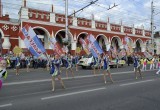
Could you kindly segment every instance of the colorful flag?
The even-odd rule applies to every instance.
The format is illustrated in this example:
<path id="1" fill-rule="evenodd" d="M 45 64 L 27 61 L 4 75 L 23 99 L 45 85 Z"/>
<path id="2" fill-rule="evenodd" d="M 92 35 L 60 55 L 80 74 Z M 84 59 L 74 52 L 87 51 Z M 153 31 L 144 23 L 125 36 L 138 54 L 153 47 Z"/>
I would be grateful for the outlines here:
<path id="1" fill-rule="evenodd" d="M 154 57 L 148 52 L 146 50 L 144 53 L 145 57 L 149 59 L 150 60 Z"/>
<path id="2" fill-rule="evenodd" d="M 68 47 L 64 45 L 63 46 L 62 50 L 64 53 L 68 53 L 69 51 Z"/>
<path id="3" fill-rule="evenodd" d="M 39 39 L 31 26 L 27 25 L 26 25 L 20 30 L 19 34 L 20 38 L 24 41 L 25 45 L 34 56 L 38 57 L 42 54 L 46 52 L 46 51 L 44 47 Z"/>
<path id="4" fill-rule="evenodd" d="M 89 47 L 90 51 L 94 57 L 98 57 L 98 54 L 102 54 L 103 52 L 102 48 L 101 48 L 96 40 L 92 34 L 90 34 L 87 38 L 89 42 Z"/>
<path id="5" fill-rule="evenodd" d="M 51 47 L 57 55 L 61 56 L 63 54 L 62 47 L 61 49 L 59 44 L 60 43 L 58 43 L 53 35 L 53 31 L 52 34 L 52 35 L 49 39 L 49 43 Z"/>
<path id="6" fill-rule="evenodd" d="M 88 54 L 89 55 L 90 54 L 88 46 L 85 40 L 81 38 L 80 38 L 79 42 L 80 42 L 83 48 L 87 55 Z"/>

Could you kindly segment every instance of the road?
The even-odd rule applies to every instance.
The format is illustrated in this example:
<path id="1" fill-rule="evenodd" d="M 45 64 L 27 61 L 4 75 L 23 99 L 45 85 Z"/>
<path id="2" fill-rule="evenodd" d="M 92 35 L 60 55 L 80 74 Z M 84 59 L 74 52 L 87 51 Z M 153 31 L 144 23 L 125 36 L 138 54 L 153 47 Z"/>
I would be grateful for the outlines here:
<path id="1" fill-rule="evenodd" d="M 25 70 L 20 70 L 21 74 L 18 76 L 15 75 L 13 70 L 9 70 L 9 75 L 3 86 L 2 90 L 0 92 L 0 110 L 52 110 L 50 109 L 57 110 L 160 110 L 160 85 L 159 87 L 160 81 L 160 75 L 154 75 L 157 70 L 147 71 L 143 72 L 144 77 L 142 80 L 141 78 L 135 79 L 133 70 L 133 66 L 123 66 L 125 67 L 111 69 L 112 76 L 114 80 L 114 84 L 110 82 L 109 77 L 107 84 L 104 84 L 102 74 L 102 70 L 98 72 L 97 76 L 93 76 L 92 72 L 93 71 L 89 69 L 85 70 L 80 69 L 78 72 L 75 72 L 75 78 L 69 77 L 68 79 L 65 77 L 64 70 L 62 70 L 62 75 L 64 82 L 66 86 L 66 89 L 62 89 L 59 81 L 56 81 L 56 88 L 55 92 L 51 92 L 51 81 L 50 76 L 46 70 L 40 69 L 35 69 L 37 70 L 32 69 L 30 73 L 25 72 Z"/>

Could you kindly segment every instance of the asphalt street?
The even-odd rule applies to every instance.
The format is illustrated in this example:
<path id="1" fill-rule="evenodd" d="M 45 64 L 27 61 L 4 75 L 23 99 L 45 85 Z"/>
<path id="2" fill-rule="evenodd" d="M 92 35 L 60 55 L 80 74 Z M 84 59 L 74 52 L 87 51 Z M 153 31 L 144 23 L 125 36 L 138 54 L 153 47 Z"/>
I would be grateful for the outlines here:
<path id="1" fill-rule="evenodd" d="M 45 70 L 40 68 L 41 69 L 31 69 L 31 73 L 27 73 L 25 69 L 20 70 L 21 74 L 17 77 L 14 70 L 8 70 L 9 74 L 0 93 L 0 110 L 60 110 L 160 110 L 160 85 L 159 87 L 160 81 L 160 75 L 155 74 L 157 70 L 150 70 L 142 72 L 144 77 L 143 79 L 139 78 L 136 80 L 133 70 L 133 66 L 124 66 L 119 68 L 112 68 L 111 71 L 114 82 L 115 83 L 111 83 L 109 78 L 107 78 L 108 82 L 105 85 L 102 76 L 102 70 L 97 72 L 97 76 L 94 76 L 91 69 L 82 70 L 80 67 L 77 73 L 74 69 L 75 75 L 74 79 L 73 77 L 66 78 L 64 68 L 62 71 L 62 77 L 65 83 L 66 89 L 62 89 L 62 88 L 58 80 L 56 80 L 56 89 L 53 93 L 51 90 L 51 77 L 49 73 Z"/>

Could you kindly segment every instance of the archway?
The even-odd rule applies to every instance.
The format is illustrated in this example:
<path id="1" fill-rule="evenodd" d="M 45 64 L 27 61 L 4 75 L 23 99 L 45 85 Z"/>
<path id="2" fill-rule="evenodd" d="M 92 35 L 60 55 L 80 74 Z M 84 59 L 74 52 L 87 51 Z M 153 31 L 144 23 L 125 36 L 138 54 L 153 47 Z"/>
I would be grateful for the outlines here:
<path id="1" fill-rule="evenodd" d="M 77 36 L 77 47 L 83 48 L 82 47 L 82 46 L 79 40 L 81 39 L 79 38 L 86 39 L 88 34 L 88 33 L 83 32 L 81 33 Z"/>
<path id="2" fill-rule="evenodd" d="M 107 50 L 108 39 L 107 38 L 105 35 L 98 35 L 97 37 L 97 41 L 102 49 L 105 51 Z"/>
<path id="3" fill-rule="evenodd" d="M 139 40 L 136 40 L 136 43 L 135 52 L 141 52 L 142 50 L 142 45 L 143 41 L 141 39 L 137 39 Z"/>
<path id="4" fill-rule="evenodd" d="M 119 37 L 113 37 L 111 41 L 111 46 L 116 48 L 117 51 L 120 51 L 121 49 L 121 47 L 119 47 L 123 44 L 122 43 Z"/>
<path id="5" fill-rule="evenodd" d="M 65 38 L 65 30 L 64 29 L 62 30 L 57 31 L 57 34 L 56 32 L 55 37 L 57 41 L 60 45 L 62 48 L 64 45 L 69 47 L 68 48 L 70 51 L 71 49 L 71 43 L 73 40 L 73 36 L 69 31 L 68 34 L 68 39 Z"/>
<path id="6" fill-rule="evenodd" d="M 45 28 L 41 27 L 34 27 L 33 29 L 42 43 L 45 48 L 45 49 L 49 49 L 48 41 L 48 37 L 50 37 L 50 34 L 49 33 Z"/>

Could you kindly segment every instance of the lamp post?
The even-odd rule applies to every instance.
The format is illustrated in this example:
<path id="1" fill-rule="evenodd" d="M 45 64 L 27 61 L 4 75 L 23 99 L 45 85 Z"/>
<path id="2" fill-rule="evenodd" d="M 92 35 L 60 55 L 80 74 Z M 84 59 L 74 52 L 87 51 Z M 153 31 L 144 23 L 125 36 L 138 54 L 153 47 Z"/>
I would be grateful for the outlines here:
<path id="1" fill-rule="evenodd" d="M 154 16 L 153 15 L 154 11 L 153 6 L 153 0 L 152 0 L 151 5 L 151 43 L 152 47 L 151 45 L 152 50 L 151 48 L 152 52 L 152 55 L 154 55 L 154 45 L 153 47 L 154 41 L 154 25 L 153 21 L 154 17 L 153 19 Z"/>
<path id="2" fill-rule="evenodd" d="M 68 41 L 68 0 L 65 0 L 65 41 Z"/>

